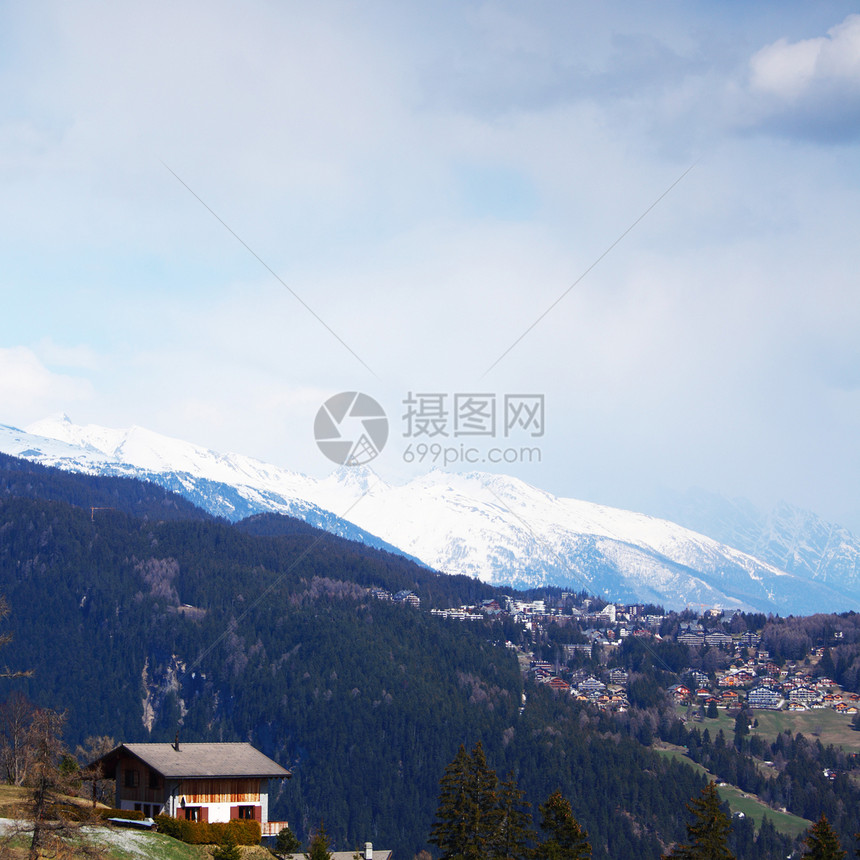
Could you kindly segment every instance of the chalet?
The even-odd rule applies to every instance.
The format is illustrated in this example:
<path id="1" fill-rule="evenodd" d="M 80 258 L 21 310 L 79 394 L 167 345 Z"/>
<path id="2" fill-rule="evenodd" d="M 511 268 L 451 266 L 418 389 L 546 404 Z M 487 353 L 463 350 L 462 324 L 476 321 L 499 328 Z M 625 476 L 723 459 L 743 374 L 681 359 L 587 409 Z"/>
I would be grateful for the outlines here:
<path id="1" fill-rule="evenodd" d="M 780 667 L 776 664 L 772 662 L 767 662 L 765 665 L 765 669 L 768 674 L 778 678 L 782 673 Z"/>
<path id="2" fill-rule="evenodd" d="M 811 704 L 820 698 L 818 692 L 811 687 L 807 686 L 798 686 L 790 691 L 789 698 L 791 702 L 796 702 L 807 705 Z"/>
<path id="3" fill-rule="evenodd" d="M 382 850 L 373 848 L 372 843 L 368 842 L 365 846 L 364 850 L 342 851 L 334 851 L 330 852 L 329 860 L 391 860 L 393 853 L 391 850 Z M 301 853 L 294 854 L 282 855 L 288 860 L 307 860 L 306 854 Z"/>
<path id="4" fill-rule="evenodd" d="M 782 700 L 781 694 L 767 686 L 762 685 L 750 690 L 747 697 L 748 705 L 752 708 L 775 710 L 779 708 Z"/>
<path id="5" fill-rule="evenodd" d="M 357 856 L 361 860 L 391 860 L 393 852 L 390 850 L 373 849 L 372 843 L 367 842 L 363 852 L 351 851 L 333 851 L 330 856 L 330 860 L 356 860 Z M 297 860 L 307 860 L 303 853 L 298 855 L 290 855 Z"/>
<path id="6" fill-rule="evenodd" d="M 713 647 L 730 648 L 733 643 L 732 637 L 724 632 L 718 631 L 706 633 L 704 638 L 705 644 Z"/>
<path id="7" fill-rule="evenodd" d="M 578 685 L 579 691 L 587 694 L 591 692 L 599 692 L 605 690 L 605 685 L 593 676 L 590 676 Z"/>
<path id="8" fill-rule="evenodd" d="M 628 673 L 622 669 L 612 669 L 609 675 L 611 684 L 625 685 L 628 680 Z"/>
<path id="9" fill-rule="evenodd" d="M 135 743 L 123 744 L 90 764 L 89 768 L 100 768 L 103 776 L 116 782 L 115 808 L 141 811 L 147 817 L 162 814 L 191 821 L 225 822 L 235 818 L 260 821 L 263 836 L 277 834 L 287 823 L 268 820 L 268 780 L 290 778 L 291 773 L 247 743 Z"/>
<path id="10" fill-rule="evenodd" d="M 547 661 L 531 661 L 530 665 L 532 669 L 539 670 L 547 672 L 553 672 L 553 664 Z"/>
<path id="11" fill-rule="evenodd" d="M 394 594 L 392 598 L 393 602 L 409 605 L 415 608 L 420 608 L 420 598 L 411 591 L 407 590 L 402 590 Z"/>
<path id="12" fill-rule="evenodd" d="M 689 673 L 693 684 L 699 688 L 707 686 L 709 684 L 710 680 L 708 675 L 702 672 L 694 670 Z"/>

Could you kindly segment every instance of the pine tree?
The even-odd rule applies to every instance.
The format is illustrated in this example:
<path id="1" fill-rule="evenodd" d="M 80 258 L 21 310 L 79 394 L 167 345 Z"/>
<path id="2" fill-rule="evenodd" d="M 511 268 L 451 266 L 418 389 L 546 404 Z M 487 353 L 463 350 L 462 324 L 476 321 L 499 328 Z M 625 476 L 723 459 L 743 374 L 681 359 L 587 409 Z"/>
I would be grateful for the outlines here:
<path id="1" fill-rule="evenodd" d="M 300 851 L 301 845 L 299 840 L 288 826 L 281 829 L 277 836 L 274 851 L 277 855 L 285 856 L 295 854 Z"/>
<path id="2" fill-rule="evenodd" d="M 847 854 L 841 847 L 837 835 L 832 829 L 823 813 L 820 819 L 810 827 L 805 838 L 806 849 L 801 858 L 809 858 L 809 860 L 841 860 Z"/>
<path id="3" fill-rule="evenodd" d="M 492 847 L 492 855 L 499 860 L 524 860 L 531 855 L 530 843 L 534 841 L 535 835 L 531 825 L 530 804 L 524 800 L 524 792 L 518 788 L 513 775 L 509 774 L 508 778 L 500 783 L 498 794 L 498 824 Z"/>
<path id="4" fill-rule="evenodd" d="M 496 795 L 497 777 L 494 771 L 488 767 L 481 743 L 479 741 L 469 755 L 461 745 L 453 761 L 448 765 L 440 782 L 439 805 L 429 841 L 440 849 L 440 860 L 482 860 L 490 854 L 493 841 L 498 829 L 499 813 Z"/>
<path id="5" fill-rule="evenodd" d="M 213 860 L 241 860 L 242 855 L 234 837 L 231 831 L 228 829 L 225 834 L 223 840 L 215 850 L 213 854 Z"/>
<path id="6" fill-rule="evenodd" d="M 549 837 L 538 845 L 536 852 L 537 860 L 588 860 L 591 855 L 591 847 L 588 841 L 588 834 L 581 827 L 574 817 L 569 803 L 562 795 L 560 791 L 556 791 L 540 807 L 541 819 L 540 826 Z"/>
<path id="7" fill-rule="evenodd" d="M 672 858 L 676 860 L 735 860 L 734 856 L 728 848 L 728 837 L 731 827 L 730 819 L 722 810 L 715 783 L 710 781 L 702 791 L 700 797 L 692 800 L 687 806 L 695 817 L 694 822 L 687 825 L 689 844 L 676 845 L 671 854 L 665 855 L 663 859 Z"/>
<path id="8" fill-rule="evenodd" d="M 329 846 L 329 840 L 323 822 L 321 821 L 318 829 L 312 836 L 308 847 L 308 851 L 305 854 L 306 860 L 330 860 L 331 856 L 331 852 Z"/>

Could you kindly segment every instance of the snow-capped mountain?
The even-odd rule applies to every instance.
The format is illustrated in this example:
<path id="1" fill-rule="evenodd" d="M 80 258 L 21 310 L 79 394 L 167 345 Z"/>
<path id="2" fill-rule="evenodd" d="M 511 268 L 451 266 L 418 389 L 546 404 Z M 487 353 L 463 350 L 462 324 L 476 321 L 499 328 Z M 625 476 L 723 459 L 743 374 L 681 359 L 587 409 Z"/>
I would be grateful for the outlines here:
<path id="1" fill-rule="evenodd" d="M 699 489 L 692 489 L 683 494 L 665 493 L 655 513 L 722 542 L 728 544 L 789 572 L 853 593 L 860 593 L 860 540 L 846 528 L 827 522 L 812 512 L 782 502 L 767 512 L 763 512 L 744 499 L 730 499 Z"/>
<path id="2" fill-rule="evenodd" d="M 551 585 L 592 591 L 614 600 L 658 602 L 676 609 L 689 604 L 800 613 L 860 608 L 857 594 L 798 575 L 667 520 L 572 499 L 559 498 L 511 477 L 478 473 L 458 474 L 435 471 L 398 486 L 388 485 L 367 468 L 341 469 L 321 481 L 237 454 L 223 454 L 135 427 L 125 431 L 75 425 L 65 416 L 43 420 L 22 430 L 0 426 L 0 451 L 72 471 L 138 477 L 171 489 L 211 512 L 234 521 L 261 511 L 286 513 L 346 537 L 385 548 L 393 548 L 441 571 L 471 575 L 489 582 L 524 587 Z"/>

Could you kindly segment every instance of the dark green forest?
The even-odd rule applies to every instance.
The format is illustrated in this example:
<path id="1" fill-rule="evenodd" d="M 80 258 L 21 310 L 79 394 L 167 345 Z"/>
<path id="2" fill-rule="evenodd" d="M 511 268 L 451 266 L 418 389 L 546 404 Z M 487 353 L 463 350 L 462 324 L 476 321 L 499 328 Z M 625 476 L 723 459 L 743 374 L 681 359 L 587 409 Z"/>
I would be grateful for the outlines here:
<path id="1" fill-rule="evenodd" d="M 405 859 L 428 847 L 443 772 L 460 747 L 482 742 L 490 766 L 503 777 L 511 773 L 534 810 L 559 788 L 589 837 L 595 859 L 656 858 L 685 832 L 684 805 L 705 783 L 690 767 L 657 755 L 642 743 L 659 734 L 676 742 L 685 729 L 656 705 L 645 716 L 599 715 L 532 684 L 526 688 L 514 653 L 504 645 L 511 626 L 490 621 L 467 624 L 431 616 L 428 609 L 471 603 L 499 592 L 472 579 L 437 574 L 398 556 L 354 544 L 288 518 L 267 516 L 233 525 L 211 518 L 167 492 L 139 481 L 71 475 L 2 456 L 0 460 L 0 589 L 12 611 L 3 626 L 14 636 L 2 655 L 8 667 L 33 669 L 32 678 L 0 681 L 0 702 L 17 689 L 36 704 L 66 712 L 66 742 L 72 749 L 91 735 L 110 735 L 118 742 L 173 740 L 177 731 L 187 741 L 247 740 L 294 772 L 294 778 L 275 788 L 270 817 L 288 821 L 302 840 L 323 819 L 333 847 L 348 850 L 369 840 Z M 784 856 L 789 843 L 766 827 L 755 841 L 750 823 L 737 825 L 735 837 L 740 858 Z M 421 609 L 371 597 L 370 588 L 410 589 L 421 598 Z M 717 770 L 728 768 L 701 738 L 692 742 Z"/>

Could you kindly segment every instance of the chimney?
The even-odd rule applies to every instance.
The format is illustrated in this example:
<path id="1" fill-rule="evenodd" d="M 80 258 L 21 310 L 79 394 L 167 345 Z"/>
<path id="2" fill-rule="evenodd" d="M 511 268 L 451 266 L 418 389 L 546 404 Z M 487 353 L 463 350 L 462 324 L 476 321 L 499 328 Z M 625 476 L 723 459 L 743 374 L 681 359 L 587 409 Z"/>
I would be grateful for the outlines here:
<path id="1" fill-rule="evenodd" d="M 178 752 L 179 750 L 179 734 L 177 730 L 175 737 L 175 740 L 173 746 L 174 750 Z"/>
<path id="2" fill-rule="evenodd" d="M 365 845 L 364 856 L 364 860 L 373 860 L 373 847 L 371 842 L 366 842 Z"/>

